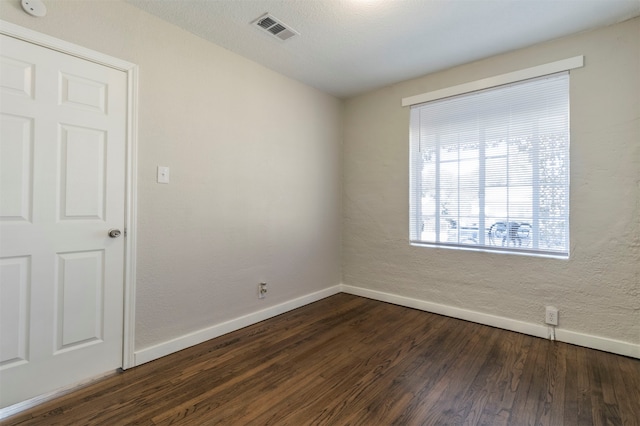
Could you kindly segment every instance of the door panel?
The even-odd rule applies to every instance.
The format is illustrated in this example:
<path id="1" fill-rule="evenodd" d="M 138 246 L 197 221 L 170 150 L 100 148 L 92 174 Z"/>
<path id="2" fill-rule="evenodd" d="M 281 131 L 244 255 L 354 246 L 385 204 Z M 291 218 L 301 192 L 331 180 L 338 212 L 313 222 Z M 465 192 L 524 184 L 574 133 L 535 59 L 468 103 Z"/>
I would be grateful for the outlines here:
<path id="1" fill-rule="evenodd" d="M 106 164 L 105 147 L 106 134 L 104 130 L 82 128 L 66 125 L 61 126 L 59 175 L 60 187 L 58 192 L 60 196 L 58 203 L 61 207 L 60 220 L 104 220 L 105 214 L 105 169 Z"/>
<path id="2" fill-rule="evenodd" d="M 107 86 L 104 82 L 89 80 L 81 77 L 62 73 L 61 76 L 61 103 L 64 105 L 82 109 L 92 112 L 106 114 L 107 110 L 106 98 Z"/>
<path id="3" fill-rule="evenodd" d="M 70 350 L 90 344 L 103 342 L 103 308 L 104 281 L 103 277 L 104 269 L 104 250 L 82 252 L 58 254 L 57 297 L 56 321 L 57 325 L 56 352 Z"/>
<path id="4" fill-rule="evenodd" d="M 124 236 L 116 239 L 108 237 L 109 228 L 123 229 L 125 215 L 126 73 L 2 35 L 0 39 L 0 190 L 0 348 L 0 408 L 92 378 L 122 366 L 124 265 Z"/>
<path id="5" fill-rule="evenodd" d="M 29 271 L 30 267 L 30 260 L 29 256 L 0 259 L 0 277 L 2 277 L 2 286 L 0 286 L 0 332 L 3 344 L 0 349 L 0 367 L 5 368 L 22 364 L 28 359 L 29 328 L 28 297 L 30 289 Z"/>
<path id="6" fill-rule="evenodd" d="M 35 64 L 25 62 L 12 58 L 3 56 L 0 60 L 0 86 L 4 92 L 11 92 L 15 95 L 22 96 L 29 98 L 33 97 L 34 80 L 33 78 Z"/>
<path id="7" fill-rule="evenodd" d="M 2 155 L 0 159 L 0 193 L 2 197 L 0 205 L 0 221 L 31 221 L 32 182 L 33 176 L 33 167 L 32 160 L 33 144 L 32 133 L 33 121 L 30 117 L 23 117 L 6 114 L 1 114 L 0 121 L 0 141 L 2 141 Z"/>

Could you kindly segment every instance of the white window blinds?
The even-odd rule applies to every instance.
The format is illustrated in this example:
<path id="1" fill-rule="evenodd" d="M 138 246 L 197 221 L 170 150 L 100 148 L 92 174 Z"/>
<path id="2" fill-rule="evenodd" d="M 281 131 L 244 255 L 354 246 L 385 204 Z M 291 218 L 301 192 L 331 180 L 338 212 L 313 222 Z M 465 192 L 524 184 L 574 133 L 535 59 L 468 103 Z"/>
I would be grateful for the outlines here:
<path id="1" fill-rule="evenodd" d="M 526 253 L 567 257 L 569 249 L 569 73 L 563 72 L 412 106 L 410 130 L 410 239 L 413 244 L 433 245 Z"/>

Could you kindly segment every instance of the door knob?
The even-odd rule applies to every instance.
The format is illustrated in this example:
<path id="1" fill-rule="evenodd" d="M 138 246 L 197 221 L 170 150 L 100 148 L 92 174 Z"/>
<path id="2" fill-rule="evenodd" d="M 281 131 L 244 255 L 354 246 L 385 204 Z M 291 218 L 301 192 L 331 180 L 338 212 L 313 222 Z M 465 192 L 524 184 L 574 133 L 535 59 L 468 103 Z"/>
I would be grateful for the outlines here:
<path id="1" fill-rule="evenodd" d="M 109 237 L 113 238 L 117 238 L 121 235 L 121 231 L 118 229 L 110 229 L 108 232 Z"/>

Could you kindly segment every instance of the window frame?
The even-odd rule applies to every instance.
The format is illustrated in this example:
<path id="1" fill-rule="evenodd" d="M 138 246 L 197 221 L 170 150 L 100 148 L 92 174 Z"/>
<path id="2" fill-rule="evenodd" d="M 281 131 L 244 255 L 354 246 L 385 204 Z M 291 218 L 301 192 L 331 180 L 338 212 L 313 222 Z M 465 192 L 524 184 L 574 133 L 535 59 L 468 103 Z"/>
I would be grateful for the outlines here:
<path id="1" fill-rule="evenodd" d="M 567 243 L 566 252 L 561 251 L 534 249 L 492 246 L 486 243 L 487 238 L 492 238 L 486 233 L 485 210 L 485 196 L 486 158 L 484 150 L 484 139 L 478 148 L 478 187 L 483 189 L 479 192 L 479 209 L 476 233 L 477 240 L 475 245 L 463 244 L 460 239 L 461 227 L 459 222 L 457 226 L 458 243 L 440 241 L 441 222 L 439 202 L 440 190 L 437 190 L 435 216 L 435 241 L 413 240 L 410 235 L 421 235 L 421 229 L 412 229 L 413 225 L 423 227 L 423 221 L 412 218 L 412 208 L 409 216 L 410 245 L 417 246 L 447 248 L 473 251 L 494 252 L 565 259 L 569 258 L 569 224 L 567 220 L 566 227 Z M 402 106 L 413 106 L 459 95 L 463 95 L 478 91 L 521 82 L 563 72 L 584 66 L 584 56 L 579 56 L 567 59 L 476 81 L 402 99 Z M 414 188 L 413 193 L 410 189 L 409 196 L 415 198 L 420 189 L 416 190 L 414 186 L 416 177 L 415 172 L 424 162 L 421 157 L 414 154 L 415 135 L 410 134 L 410 188 Z M 533 191 L 532 199 L 532 229 L 538 229 L 539 212 L 537 199 L 540 191 Z M 439 181 L 441 177 L 440 167 L 443 160 L 438 156 L 438 161 L 435 161 L 435 187 L 440 188 Z M 532 182 L 538 182 L 538 167 L 532 166 Z M 410 132 L 415 132 L 414 111 L 412 107 Z M 537 239 L 533 242 L 532 247 L 538 247 L 537 240 L 539 236 L 535 231 L 532 238 Z M 539 161 L 537 150 L 534 150 L 534 166 Z M 420 214 L 421 208 L 416 207 L 418 211 L 414 214 Z M 566 195 L 568 206 L 569 198 L 568 191 Z M 507 221 L 507 229 L 511 226 Z M 461 162 L 459 157 L 456 162 Z M 415 204 L 415 200 L 409 204 Z"/>

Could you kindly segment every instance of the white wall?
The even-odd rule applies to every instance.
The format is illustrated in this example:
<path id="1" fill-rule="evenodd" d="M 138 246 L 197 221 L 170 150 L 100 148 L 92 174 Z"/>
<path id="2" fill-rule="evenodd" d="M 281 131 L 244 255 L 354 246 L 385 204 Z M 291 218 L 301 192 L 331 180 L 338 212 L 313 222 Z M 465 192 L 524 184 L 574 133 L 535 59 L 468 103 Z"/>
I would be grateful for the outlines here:
<path id="1" fill-rule="evenodd" d="M 470 317 L 502 317 L 515 324 L 543 326 L 545 305 L 556 305 L 560 311 L 560 330 L 628 343 L 635 356 L 640 355 L 640 275 L 640 17 L 620 24 L 501 55 L 394 85 L 350 99 L 345 103 L 343 258 L 343 284 L 367 289 L 363 294 L 389 293 L 417 305 L 434 306 L 453 313 L 471 311 Z M 585 67 L 571 71 L 571 256 L 569 260 L 561 260 L 417 247 L 410 246 L 408 240 L 408 186 L 409 108 L 400 107 L 402 98 L 554 61 L 585 54 Z"/>
<path id="2" fill-rule="evenodd" d="M 340 284 L 340 187 L 342 102 L 194 36 L 120 1 L 48 1 L 46 18 L 32 18 L 22 11 L 18 0 L 0 1 L 1 19 L 140 65 L 139 114 L 139 154 L 136 346 L 137 351 Z M 156 165 L 171 167 L 171 182 L 168 186 L 155 183 Z M 258 301 L 256 287 L 261 280 L 269 282 L 268 298 Z"/>

